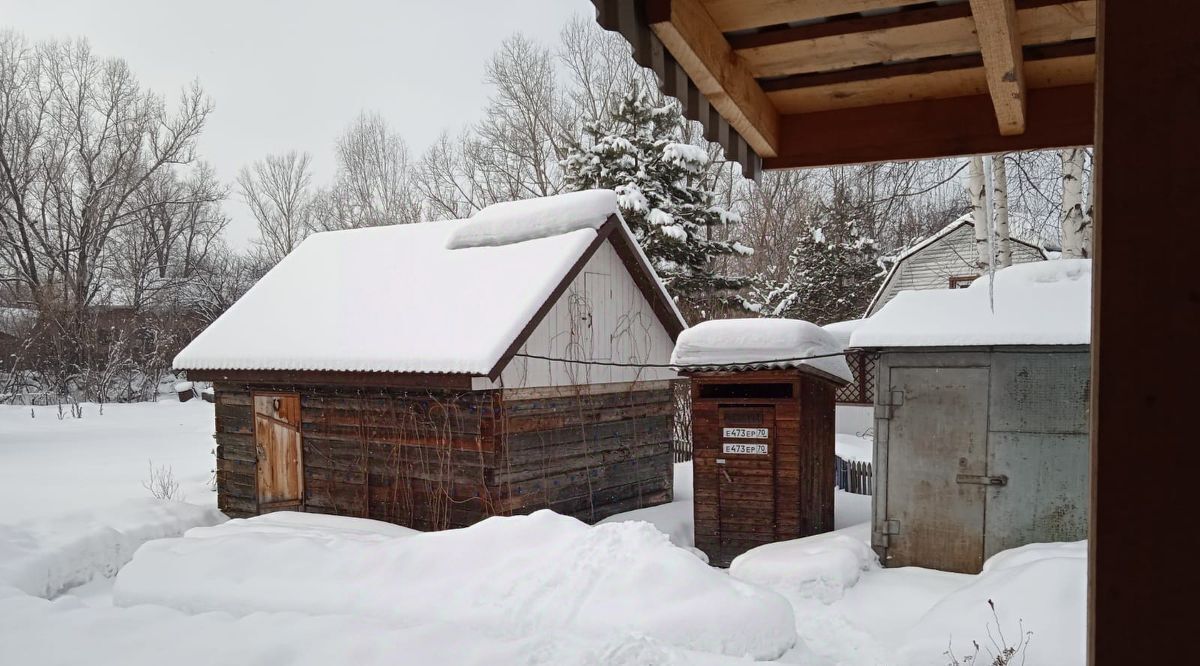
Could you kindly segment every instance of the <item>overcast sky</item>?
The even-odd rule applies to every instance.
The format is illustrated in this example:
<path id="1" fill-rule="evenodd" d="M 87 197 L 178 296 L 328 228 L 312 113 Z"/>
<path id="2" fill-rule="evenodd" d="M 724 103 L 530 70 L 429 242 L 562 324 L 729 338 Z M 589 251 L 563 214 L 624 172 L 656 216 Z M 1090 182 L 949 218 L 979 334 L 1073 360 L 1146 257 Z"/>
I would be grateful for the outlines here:
<path id="1" fill-rule="evenodd" d="M 267 154 L 295 149 L 312 152 L 316 182 L 324 182 L 332 171 L 332 141 L 362 108 L 379 111 L 402 133 L 414 153 L 420 153 L 444 130 L 456 131 L 478 119 L 490 91 L 482 82 L 486 60 L 506 37 L 518 31 L 545 44 L 555 43 L 560 29 L 574 15 L 594 16 L 589 0 L 326 0 L 322 2 L 265 0 L 0 0 L 0 28 L 10 28 L 36 39 L 86 36 L 97 55 L 123 57 L 144 84 L 174 101 L 181 87 L 197 78 L 217 107 L 200 140 L 200 153 L 231 184 L 239 168 Z M 225 210 L 233 217 L 229 239 L 240 245 L 255 233 L 254 224 L 234 193 Z"/>

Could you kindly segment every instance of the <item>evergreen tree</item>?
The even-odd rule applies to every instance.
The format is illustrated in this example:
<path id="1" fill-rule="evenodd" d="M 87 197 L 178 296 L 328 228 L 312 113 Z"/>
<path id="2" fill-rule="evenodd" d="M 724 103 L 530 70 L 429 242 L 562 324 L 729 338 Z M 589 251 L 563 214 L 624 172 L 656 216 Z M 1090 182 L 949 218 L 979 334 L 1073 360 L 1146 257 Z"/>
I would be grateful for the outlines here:
<path id="1" fill-rule="evenodd" d="M 658 105 L 637 85 L 617 102 L 609 116 L 584 127 L 584 141 L 576 144 L 562 164 L 567 188 L 573 190 L 604 188 L 616 190 L 622 215 L 683 312 L 690 317 L 707 317 L 718 304 L 742 304 L 729 294 L 748 285 L 748 279 L 723 274 L 716 261 L 722 256 L 751 254 L 753 250 L 734 241 L 716 240 L 718 228 L 737 221 L 737 215 L 716 204 L 716 196 L 702 186 L 710 162 L 706 150 L 684 142 L 684 120 L 673 104 Z"/>
<path id="2" fill-rule="evenodd" d="M 774 268 L 771 275 L 758 275 L 746 301 L 746 307 L 764 316 L 804 319 L 821 325 L 861 317 L 883 278 L 877 246 L 874 240 L 861 236 L 854 222 L 835 218 L 810 222 L 807 233 L 800 236 L 787 256 L 785 265 Z"/>

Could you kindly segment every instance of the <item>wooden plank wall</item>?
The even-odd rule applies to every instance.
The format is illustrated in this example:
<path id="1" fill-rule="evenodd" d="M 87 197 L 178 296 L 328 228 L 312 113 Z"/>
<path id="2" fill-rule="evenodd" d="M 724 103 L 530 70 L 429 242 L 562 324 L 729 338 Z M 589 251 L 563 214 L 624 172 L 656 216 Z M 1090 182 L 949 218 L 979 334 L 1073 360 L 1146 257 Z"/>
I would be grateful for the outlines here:
<path id="1" fill-rule="evenodd" d="M 304 507 L 306 511 L 376 519 L 426 530 L 469 525 L 496 512 L 487 477 L 495 463 L 494 430 L 496 412 L 493 392 L 439 392 L 321 387 L 261 386 L 253 390 L 294 390 L 300 393 L 304 474 Z M 218 506 L 229 515 L 241 516 L 257 514 L 256 490 L 254 485 L 255 453 L 250 407 L 250 386 L 218 383 L 216 389 L 218 480 Z"/>
<path id="2" fill-rule="evenodd" d="M 417 391 L 216 383 L 216 418 L 218 505 L 233 518 L 258 514 L 251 392 L 295 390 L 301 395 L 305 511 L 378 519 L 424 530 L 467 526 L 489 516 L 526 513 L 546 507 L 591 522 L 624 511 L 671 501 L 673 396 L 669 387 L 580 395 L 563 395 L 555 389 L 536 397 L 516 392 L 516 398 L 504 399 L 501 391 Z"/>
<path id="3" fill-rule="evenodd" d="M 789 370 L 767 370 L 739 373 L 693 374 L 693 409 L 692 416 L 696 546 L 707 554 L 712 564 L 726 566 L 735 557 L 754 545 L 812 535 L 832 530 L 834 525 L 834 497 L 835 387 L 832 383 Z M 774 477 L 775 499 L 774 531 L 764 533 L 754 542 L 721 541 L 721 511 L 739 512 L 738 497 L 721 499 L 716 459 L 723 457 L 719 408 L 733 405 L 774 405 L 774 444 L 776 448 Z M 793 399 L 744 398 L 728 399 L 701 399 L 698 388 L 705 383 L 748 383 L 781 381 L 793 383 Z"/>
<path id="4" fill-rule="evenodd" d="M 590 523 L 624 511 L 670 502 L 672 498 L 673 462 L 672 443 L 674 408 L 672 389 L 668 386 L 645 390 L 631 390 L 577 396 L 554 391 L 543 397 L 504 397 L 504 432 L 493 480 L 500 498 L 498 506 L 504 513 L 524 513 L 547 507 Z M 520 390 L 509 395 L 520 396 Z"/>

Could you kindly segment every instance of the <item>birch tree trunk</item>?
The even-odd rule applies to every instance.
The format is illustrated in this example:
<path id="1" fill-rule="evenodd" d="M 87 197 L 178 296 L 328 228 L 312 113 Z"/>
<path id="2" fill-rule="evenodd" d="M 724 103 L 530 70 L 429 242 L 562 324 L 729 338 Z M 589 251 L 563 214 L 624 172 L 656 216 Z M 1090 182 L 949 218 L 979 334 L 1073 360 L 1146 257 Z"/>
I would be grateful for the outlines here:
<path id="1" fill-rule="evenodd" d="M 980 272 L 986 272 L 991 265 L 992 257 L 989 248 L 990 224 L 990 217 L 985 210 L 985 182 L 983 164 L 983 158 L 975 155 L 971 160 L 969 168 L 969 191 L 972 207 L 972 215 L 975 231 L 975 243 L 977 256 L 976 265 Z"/>
<path id="2" fill-rule="evenodd" d="M 1085 258 L 1090 254 L 1085 242 L 1085 235 L 1090 235 L 1087 229 L 1088 222 L 1084 213 L 1082 192 L 1083 182 L 1084 151 L 1080 148 L 1070 148 L 1061 150 L 1063 188 L 1061 232 L 1063 258 Z"/>
<path id="3" fill-rule="evenodd" d="M 993 196 L 995 208 L 995 221 L 997 245 L 997 268 L 1003 268 L 1012 265 L 1012 249 L 1008 217 L 1008 183 L 1005 164 L 1007 155 L 1000 154 L 990 158 L 993 162 Z"/>
<path id="4" fill-rule="evenodd" d="M 1092 249 L 1093 234 L 1095 189 L 1096 178 L 1094 156 L 1092 162 L 1092 176 L 1089 182 L 1087 201 L 1084 214 L 1084 224 L 1082 234 L 1082 244 L 1084 252 L 1084 256 L 1091 257 Z"/>

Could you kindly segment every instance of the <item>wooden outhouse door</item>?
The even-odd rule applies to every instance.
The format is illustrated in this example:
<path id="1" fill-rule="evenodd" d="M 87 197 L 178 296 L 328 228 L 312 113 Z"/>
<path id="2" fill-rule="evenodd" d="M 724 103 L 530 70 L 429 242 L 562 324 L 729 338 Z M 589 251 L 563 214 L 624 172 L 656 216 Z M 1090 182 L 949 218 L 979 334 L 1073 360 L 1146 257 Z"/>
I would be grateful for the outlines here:
<path id="1" fill-rule="evenodd" d="M 258 506 L 260 511 L 300 507 L 303 495 L 301 452 L 300 395 L 292 393 L 254 393 L 254 427 L 257 455 Z"/>
<path id="2" fill-rule="evenodd" d="M 886 508 L 884 531 L 888 536 L 887 567 L 939 564 L 938 569 L 978 574 L 983 562 L 987 461 L 987 434 L 989 371 L 986 367 L 892 367 L 890 371 L 891 414 L 888 426 L 886 462 Z"/>
<path id="3" fill-rule="evenodd" d="M 716 462 L 718 497 L 718 524 L 720 549 L 739 552 L 776 540 L 775 473 L 775 429 L 774 407 L 769 405 L 721 405 L 719 409 L 721 436 Z"/>

